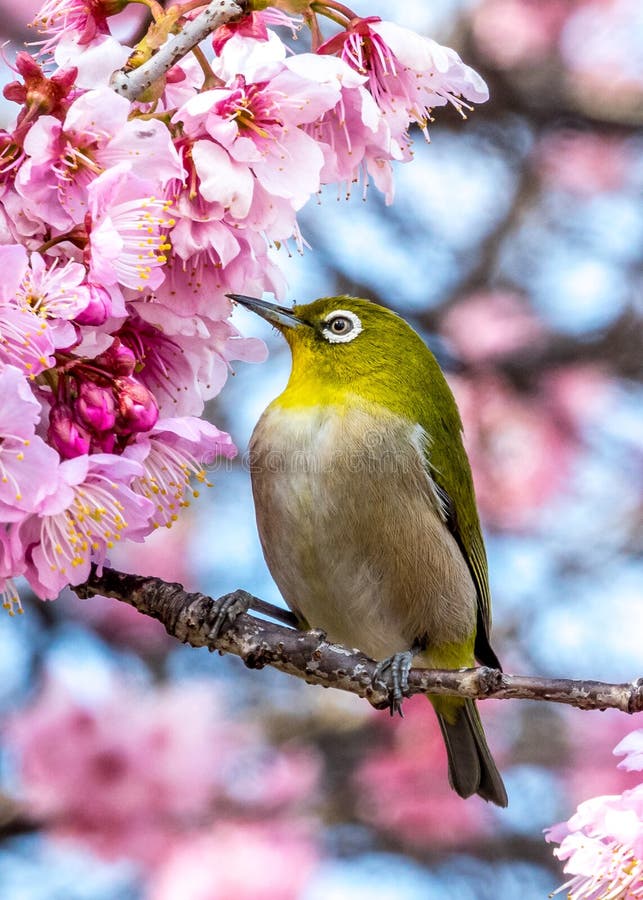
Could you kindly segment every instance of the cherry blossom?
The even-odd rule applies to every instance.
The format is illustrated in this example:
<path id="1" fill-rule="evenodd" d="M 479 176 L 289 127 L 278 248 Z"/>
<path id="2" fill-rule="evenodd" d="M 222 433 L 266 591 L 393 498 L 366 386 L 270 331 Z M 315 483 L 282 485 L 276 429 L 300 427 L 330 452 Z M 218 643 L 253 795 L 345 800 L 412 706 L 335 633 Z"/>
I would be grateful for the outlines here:
<path id="1" fill-rule="evenodd" d="M 54 599 L 65 585 L 81 583 L 88 578 L 91 560 L 101 563 L 112 546 L 121 539 L 142 540 L 150 528 L 149 521 L 152 514 L 152 503 L 130 488 L 132 480 L 143 474 L 140 466 L 132 460 L 112 454 L 83 454 L 62 462 L 58 468 L 59 482 L 54 493 L 43 502 L 38 515 L 32 515 L 22 520 L 11 536 L 16 554 L 21 550 L 26 560 L 25 577 L 42 599 Z"/>
<path id="2" fill-rule="evenodd" d="M 564 871 L 572 877 L 554 893 L 565 891 L 570 900 L 598 900 L 608 897 L 618 900 L 633 900 L 643 895 L 643 784 L 638 785 L 618 795 L 599 796 L 582 802 L 569 820 L 546 829 L 546 839 L 561 845 L 553 851 L 557 857 L 565 861 Z M 615 754 L 629 754 L 619 766 L 640 771 L 641 733 L 640 729 L 628 735 L 615 749 Z"/>
<path id="3" fill-rule="evenodd" d="M 235 456 L 237 451 L 229 435 L 209 423 L 196 418 L 185 417 L 160 420 L 151 431 L 128 450 L 128 456 L 141 462 L 144 472 L 132 480 L 132 490 L 154 503 L 153 527 L 168 526 L 178 519 L 179 510 L 189 505 L 188 497 L 198 497 L 198 490 L 191 488 L 192 480 L 208 485 L 204 464 L 211 462 L 220 455 L 229 459 Z"/>
<path id="4" fill-rule="evenodd" d="M 170 202 L 154 195 L 154 185 L 136 177 L 127 163 L 120 163 L 105 172 L 90 184 L 87 191 L 90 217 L 89 248 L 90 271 L 93 279 L 107 285 L 119 284 L 140 291 L 157 288 L 165 277 L 161 269 L 167 261 L 166 251 L 171 248 L 167 241 L 167 231 L 175 223 L 168 214 Z"/>
<path id="5" fill-rule="evenodd" d="M 24 375 L 15 367 L 7 365 L 0 372 L 0 513 L 3 523 L 20 521 L 27 513 L 37 511 L 56 485 L 59 460 L 56 453 L 34 432 L 42 413 L 40 405 L 34 396 Z"/>

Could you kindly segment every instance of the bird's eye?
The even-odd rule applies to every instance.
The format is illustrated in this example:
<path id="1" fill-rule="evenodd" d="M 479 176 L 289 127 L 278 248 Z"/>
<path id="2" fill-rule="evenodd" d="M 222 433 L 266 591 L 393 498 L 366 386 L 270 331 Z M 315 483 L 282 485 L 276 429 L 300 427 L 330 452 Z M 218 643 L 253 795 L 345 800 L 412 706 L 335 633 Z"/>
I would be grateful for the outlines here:
<path id="1" fill-rule="evenodd" d="M 338 316 L 329 321 L 328 327 L 333 334 L 338 335 L 343 335 L 348 333 L 353 327 L 353 322 L 347 318 L 342 316 Z"/>
<path id="2" fill-rule="evenodd" d="M 341 310 L 332 314 L 323 324 L 323 335 L 330 343 L 338 343 L 352 341 L 362 330 L 362 325 L 358 316 L 354 313 L 350 311 Z"/>

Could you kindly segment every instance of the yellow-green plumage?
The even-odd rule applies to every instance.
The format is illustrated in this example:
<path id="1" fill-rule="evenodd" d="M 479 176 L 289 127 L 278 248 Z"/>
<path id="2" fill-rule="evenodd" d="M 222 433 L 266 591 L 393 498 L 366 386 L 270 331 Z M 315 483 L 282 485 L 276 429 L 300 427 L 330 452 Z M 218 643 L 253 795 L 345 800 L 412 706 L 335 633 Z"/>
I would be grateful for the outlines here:
<path id="1" fill-rule="evenodd" d="M 455 668 L 474 665 L 475 659 L 492 666 L 499 665 L 489 644 L 490 606 L 486 557 L 477 514 L 469 464 L 462 444 L 459 412 L 438 364 L 419 336 L 396 314 L 369 301 L 342 296 L 271 313 L 269 304 L 246 303 L 280 328 L 292 351 L 292 371 L 286 390 L 264 411 L 251 440 L 252 477 L 258 526 L 266 561 L 285 599 L 304 624 L 325 630 L 331 640 L 357 647 L 378 660 L 416 647 L 415 666 Z M 490 754 L 474 703 L 458 698 L 432 697 L 447 747 L 451 785 L 464 797 L 476 793 L 500 805 L 507 805 L 505 790 Z M 342 317 L 353 325 L 345 336 L 331 333 Z"/>

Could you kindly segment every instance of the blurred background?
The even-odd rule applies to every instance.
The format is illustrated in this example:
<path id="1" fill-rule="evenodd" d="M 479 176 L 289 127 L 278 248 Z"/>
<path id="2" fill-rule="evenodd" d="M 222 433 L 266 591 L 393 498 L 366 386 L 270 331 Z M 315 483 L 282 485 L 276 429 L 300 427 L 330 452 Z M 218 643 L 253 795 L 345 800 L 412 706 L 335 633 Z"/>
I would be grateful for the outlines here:
<path id="1" fill-rule="evenodd" d="M 302 231 L 311 247 L 303 256 L 280 254 L 295 302 L 340 292 L 370 297 L 408 317 L 437 353 L 460 403 L 486 537 L 494 599 L 494 646 L 508 672 L 627 681 L 643 675 L 643 338 L 640 289 L 643 270 L 643 6 L 636 0 L 409 0 L 394 6 L 395 20 L 454 47 L 489 83 L 492 98 L 463 121 L 451 108 L 438 110 L 429 145 L 416 134 L 416 162 L 397 169 L 396 203 L 388 209 L 374 190 L 339 202 L 331 189 L 301 215 Z M 432 900 L 533 900 L 544 897 L 565 879 L 541 833 L 545 826 L 569 817 L 580 800 L 632 786 L 632 775 L 615 770 L 613 745 L 641 722 L 616 712 L 582 712 L 546 704 L 486 701 L 481 707 L 490 744 L 506 780 L 511 805 L 500 811 L 475 798 L 463 802 L 447 787 L 445 755 L 433 715 L 423 697 L 406 703 L 404 720 L 392 720 L 353 697 L 305 685 L 271 670 L 247 671 L 239 660 L 179 646 L 155 623 L 114 600 L 80 601 L 72 594 L 52 604 L 25 599 L 24 617 L 0 616 L 0 900 Z M 121 569 L 165 577 L 216 596 L 240 586 L 271 602 L 281 602 L 263 561 L 255 529 L 245 452 L 254 421 L 285 383 L 289 369 L 288 351 L 262 322 L 237 310 L 237 326 L 268 341 L 272 355 L 260 368 L 241 364 L 208 411 L 215 424 L 231 432 L 241 455 L 213 473 L 214 488 L 201 497 L 173 529 L 111 559 Z M 28 36 L 24 24 L 40 4 L 1 4 L 8 59 Z M 355 0 L 358 14 L 388 16 L 392 3 Z M 6 103 L 0 110 L 5 126 L 13 112 Z"/>

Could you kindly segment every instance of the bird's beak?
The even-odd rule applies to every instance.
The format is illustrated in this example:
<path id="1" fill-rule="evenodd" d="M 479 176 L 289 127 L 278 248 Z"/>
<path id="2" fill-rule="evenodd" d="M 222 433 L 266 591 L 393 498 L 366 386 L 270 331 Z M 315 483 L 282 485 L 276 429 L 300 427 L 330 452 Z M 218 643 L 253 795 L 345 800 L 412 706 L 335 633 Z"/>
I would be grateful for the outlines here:
<path id="1" fill-rule="evenodd" d="M 273 325 L 279 328 L 292 328 L 300 325 L 307 324 L 294 315 L 292 311 L 286 308 L 260 299 L 247 296 L 229 293 L 227 297 L 240 304 L 260 316 Z"/>

